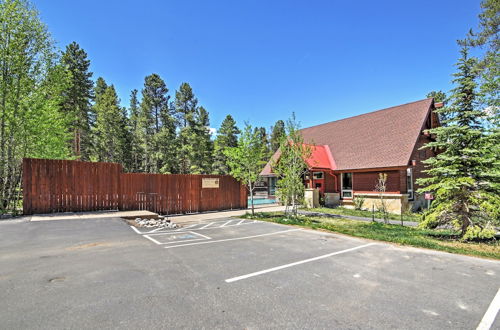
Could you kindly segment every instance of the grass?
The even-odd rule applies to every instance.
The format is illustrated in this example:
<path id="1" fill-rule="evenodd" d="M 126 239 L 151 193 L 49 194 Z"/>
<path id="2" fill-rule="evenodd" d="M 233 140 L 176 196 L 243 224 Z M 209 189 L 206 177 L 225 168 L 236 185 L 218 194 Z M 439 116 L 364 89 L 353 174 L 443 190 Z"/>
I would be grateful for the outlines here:
<path id="1" fill-rule="evenodd" d="M 320 229 L 352 236 L 416 247 L 467 255 L 496 259 L 500 259 L 500 243 L 497 241 L 493 241 L 481 243 L 473 242 L 465 242 L 458 240 L 458 232 L 450 230 L 429 230 L 397 225 L 342 219 L 335 219 L 318 217 L 300 216 L 295 219 L 288 218 L 284 216 L 283 212 L 264 213 L 258 213 L 253 217 L 249 214 L 242 216 L 244 218 L 249 218 L 278 223 L 283 224 L 294 225 L 316 229 Z"/>
<path id="2" fill-rule="evenodd" d="M 322 207 L 316 208 L 304 209 L 302 210 L 308 211 L 340 215 L 356 216 L 361 217 L 372 218 L 372 212 L 367 210 L 360 210 L 350 209 L 343 207 L 330 208 Z M 403 221 L 413 221 L 418 222 L 420 219 L 420 215 L 412 213 L 413 214 L 407 214 L 403 215 Z M 388 217 L 390 220 L 394 220 L 401 221 L 401 215 L 388 213 Z M 375 211 L 375 218 L 383 218 L 382 212 Z"/>

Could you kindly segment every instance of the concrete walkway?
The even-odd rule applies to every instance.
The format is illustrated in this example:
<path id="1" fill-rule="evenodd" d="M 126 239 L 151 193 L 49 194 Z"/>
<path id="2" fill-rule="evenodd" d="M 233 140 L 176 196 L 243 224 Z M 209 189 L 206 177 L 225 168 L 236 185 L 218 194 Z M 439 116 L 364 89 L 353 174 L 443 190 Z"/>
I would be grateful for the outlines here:
<path id="1" fill-rule="evenodd" d="M 235 210 L 208 212 L 194 214 L 190 214 L 175 216 L 167 216 L 174 223 L 183 225 L 185 224 L 201 222 L 209 220 L 231 217 L 240 216 L 245 214 L 251 212 L 250 207 L 249 209 Z M 255 212 L 275 212 L 282 211 L 286 208 L 278 204 L 268 204 L 266 205 L 255 205 Z"/>
<path id="2" fill-rule="evenodd" d="M 148 211 L 112 211 L 107 210 L 107 211 L 78 212 L 55 213 L 49 214 L 39 214 L 25 217 L 26 220 L 33 221 L 42 221 L 59 220 L 82 219 L 114 218 L 125 217 L 127 218 L 132 217 L 155 217 L 158 215 L 156 213 Z"/>
<path id="3" fill-rule="evenodd" d="M 114 218 L 134 218 L 139 217 L 143 218 L 150 217 L 157 217 L 159 214 L 148 211 L 118 211 L 109 210 L 105 211 L 81 212 L 52 213 L 50 214 L 38 214 L 19 218 L 16 220 L 29 221 L 43 221 L 60 220 L 83 219 Z M 202 221 L 243 215 L 248 212 L 250 212 L 250 208 L 247 209 L 207 212 L 202 213 L 168 216 L 167 218 L 173 222 L 179 224 L 183 224 Z M 255 212 L 270 212 L 283 211 L 284 207 L 277 204 L 269 204 L 265 205 L 255 205 Z"/>

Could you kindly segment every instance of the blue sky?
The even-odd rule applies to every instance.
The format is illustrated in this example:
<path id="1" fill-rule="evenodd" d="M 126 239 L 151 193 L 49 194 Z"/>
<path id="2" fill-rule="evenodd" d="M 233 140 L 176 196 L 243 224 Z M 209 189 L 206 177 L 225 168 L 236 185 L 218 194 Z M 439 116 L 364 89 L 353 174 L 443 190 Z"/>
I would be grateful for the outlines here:
<path id="1" fill-rule="evenodd" d="M 269 127 L 278 119 L 287 119 L 294 111 L 303 128 L 322 123 L 421 99 L 431 90 L 449 90 L 451 77 L 459 53 L 455 40 L 463 37 L 469 29 L 477 26 L 477 16 L 480 10 L 479 0 L 349 1 L 243 1 L 143 1 L 88 0 L 84 1 L 36 0 L 35 4 L 60 48 L 75 40 L 88 52 L 95 78 L 101 76 L 116 87 L 124 105 L 128 105 L 130 90 L 141 89 L 145 75 L 157 73 L 165 80 L 172 95 L 182 82 L 189 82 L 202 105 L 210 112 L 211 126 L 218 127 L 226 114 L 232 114 L 240 125 L 247 121 L 254 125 Z"/>

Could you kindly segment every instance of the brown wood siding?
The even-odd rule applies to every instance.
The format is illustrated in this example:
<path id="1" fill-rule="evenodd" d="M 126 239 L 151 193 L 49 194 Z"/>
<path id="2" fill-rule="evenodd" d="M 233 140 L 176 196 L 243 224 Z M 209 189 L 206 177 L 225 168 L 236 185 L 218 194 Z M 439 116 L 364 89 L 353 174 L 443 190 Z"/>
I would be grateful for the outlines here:
<path id="1" fill-rule="evenodd" d="M 387 192 L 400 192 L 400 180 L 399 171 L 385 171 L 381 172 L 359 172 L 353 173 L 353 191 L 374 191 L 377 189 L 375 187 L 378 181 L 378 177 L 379 173 L 386 173 L 388 177 L 387 178 Z"/>
<path id="2" fill-rule="evenodd" d="M 423 171 L 425 170 L 425 164 L 422 162 L 427 159 L 435 156 L 436 154 L 432 149 L 426 148 L 420 151 L 419 149 L 427 143 L 431 141 L 431 139 L 423 134 L 421 134 L 418 139 L 413 152 L 410 159 L 410 166 L 413 160 L 417 161 L 416 162 L 416 166 L 412 166 L 413 170 L 413 175 L 414 191 L 421 187 L 415 183 L 417 178 L 423 178 L 427 176 Z"/>
<path id="3" fill-rule="evenodd" d="M 177 175 L 134 173 L 122 173 L 122 165 L 113 163 L 99 163 L 59 160 L 31 159 L 23 159 L 23 214 L 109 210 L 147 210 L 163 214 L 175 214 L 243 208 L 247 208 L 247 191 L 245 187 L 233 178 L 229 176 L 207 175 Z M 202 188 L 202 178 L 219 178 L 219 188 Z"/>
<path id="4" fill-rule="evenodd" d="M 324 185 L 325 183 L 324 192 L 327 193 L 337 192 L 335 185 L 335 180 L 334 176 L 330 173 L 326 172 L 324 172 L 324 178 L 325 176 Z"/>

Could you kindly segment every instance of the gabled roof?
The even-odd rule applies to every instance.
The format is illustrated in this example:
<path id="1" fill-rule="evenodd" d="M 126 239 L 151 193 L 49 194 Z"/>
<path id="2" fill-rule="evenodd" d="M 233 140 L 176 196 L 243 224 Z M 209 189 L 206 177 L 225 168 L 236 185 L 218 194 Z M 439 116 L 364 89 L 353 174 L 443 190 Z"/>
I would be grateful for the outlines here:
<path id="1" fill-rule="evenodd" d="M 311 155 L 306 161 L 309 169 L 321 169 L 334 170 L 336 167 L 335 162 L 327 145 L 310 145 L 311 151 Z M 273 176 L 272 164 L 277 162 L 282 154 L 279 148 L 273 155 L 270 160 L 265 166 L 263 170 L 261 171 L 260 176 Z"/>
<path id="2" fill-rule="evenodd" d="M 331 170 L 335 169 L 335 163 L 332 156 L 328 145 L 310 145 L 311 151 L 311 156 L 306 160 L 307 166 L 308 164 L 309 169 L 331 169 Z"/>
<path id="3" fill-rule="evenodd" d="M 347 170 L 407 166 L 419 135 L 433 104 L 433 98 L 422 100 L 364 114 L 315 126 L 300 130 L 306 143 L 328 146 L 336 164 L 336 170 Z"/>

